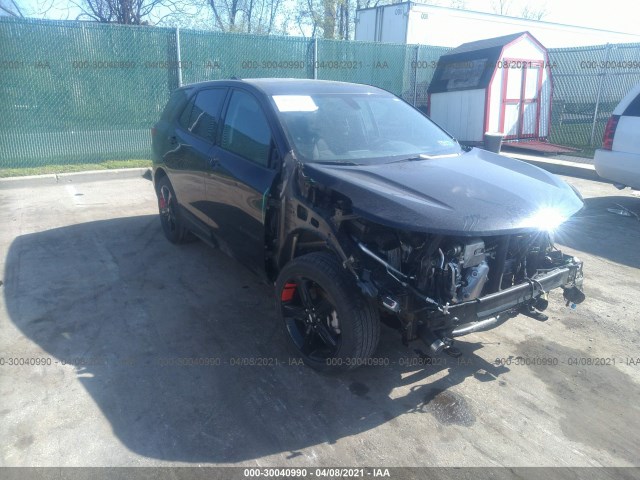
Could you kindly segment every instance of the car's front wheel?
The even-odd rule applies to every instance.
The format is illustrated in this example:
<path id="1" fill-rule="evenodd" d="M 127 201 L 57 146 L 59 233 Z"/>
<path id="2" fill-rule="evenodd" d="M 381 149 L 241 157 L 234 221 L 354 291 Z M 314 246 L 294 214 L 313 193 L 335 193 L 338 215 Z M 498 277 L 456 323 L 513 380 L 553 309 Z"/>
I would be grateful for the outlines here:
<path id="1" fill-rule="evenodd" d="M 158 180 L 156 187 L 161 226 L 166 237 L 171 243 L 178 244 L 183 243 L 188 240 L 190 233 L 184 225 L 179 212 L 179 206 L 173 189 L 170 180 L 165 176 Z"/>
<path id="2" fill-rule="evenodd" d="M 276 282 L 276 300 L 285 333 L 291 346 L 307 365 L 315 369 L 327 372 L 335 372 L 347 370 L 366 364 L 375 351 L 378 343 L 380 327 L 378 310 L 372 302 L 365 297 L 357 287 L 353 278 L 341 265 L 335 255 L 324 252 L 315 252 L 294 259 L 283 268 Z"/>

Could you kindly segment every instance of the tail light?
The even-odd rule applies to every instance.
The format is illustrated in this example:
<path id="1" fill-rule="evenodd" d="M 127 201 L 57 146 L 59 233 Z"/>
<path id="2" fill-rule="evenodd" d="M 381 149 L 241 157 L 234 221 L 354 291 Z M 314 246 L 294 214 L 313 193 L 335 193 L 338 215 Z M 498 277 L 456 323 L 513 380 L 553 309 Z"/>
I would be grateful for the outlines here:
<path id="1" fill-rule="evenodd" d="M 618 115 L 612 115 L 609 119 L 606 125 L 603 137 L 602 148 L 606 150 L 612 150 L 613 141 L 616 129 L 620 116 Z"/>

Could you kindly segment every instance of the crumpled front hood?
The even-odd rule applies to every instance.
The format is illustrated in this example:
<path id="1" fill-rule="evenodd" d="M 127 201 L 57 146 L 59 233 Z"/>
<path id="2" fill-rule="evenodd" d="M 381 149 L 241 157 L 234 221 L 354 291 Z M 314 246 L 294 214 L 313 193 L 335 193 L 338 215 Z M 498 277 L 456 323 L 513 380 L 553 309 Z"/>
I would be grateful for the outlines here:
<path id="1" fill-rule="evenodd" d="M 470 236 L 509 233 L 535 228 L 546 215 L 557 215 L 567 219 L 582 208 L 583 204 L 571 187 L 555 176 L 539 168 L 526 163 L 478 149 L 473 149 L 456 157 L 439 158 L 364 166 L 336 165 L 310 163 L 304 164 L 304 173 L 313 180 L 350 198 L 355 213 L 377 223 L 406 230 Z"/>

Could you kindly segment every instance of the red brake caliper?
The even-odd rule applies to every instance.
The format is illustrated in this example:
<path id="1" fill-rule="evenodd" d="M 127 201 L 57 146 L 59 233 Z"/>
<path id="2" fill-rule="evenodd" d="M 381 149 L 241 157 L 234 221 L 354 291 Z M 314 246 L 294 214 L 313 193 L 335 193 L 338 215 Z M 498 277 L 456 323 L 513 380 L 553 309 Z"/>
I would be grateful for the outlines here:
<path id="1" fill-rule="evenodd" d="M 157 193 L 159 193 L 158 197 L 159 205 L 160 212 L 163 214 L 167 213 L 169 205 L 170 199 L 169 197 L 169 200 L 166 198 L 165 187 L 164 187 Z"/>
<path id="2" fill-rule="evenodd" d="M 286 302 L 288 302 L 292 300 L 296 289 L 296 284 L 294 283 L 286 283 L 282 291 L 281 296 L 281 301 Z"/>

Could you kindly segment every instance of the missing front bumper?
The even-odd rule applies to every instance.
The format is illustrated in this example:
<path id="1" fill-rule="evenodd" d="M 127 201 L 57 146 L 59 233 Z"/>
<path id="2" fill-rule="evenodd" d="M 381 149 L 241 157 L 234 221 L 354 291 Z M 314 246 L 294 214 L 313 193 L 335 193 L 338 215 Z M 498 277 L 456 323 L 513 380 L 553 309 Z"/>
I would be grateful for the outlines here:
<path id="1" fill-rule="evenodd" d="M 572 267 L 560 267 L 540 276 L 529 282 L 520 284 L 477 299 L 473 301 L 448 307 L 449 314 L 460 318 L 481 320 L 495 316 L 500 313 L 522 306 L 537 298 L 542 294 L 551 290 L 571 284 Z"/>
<path id="2" fill-rule="evenodd" d="M 578 262 L 554 269 L 538 276 L 527 282 L 464 303 L 448 306 L 444 324 L 436 328 L 437 336 L 452 338 L 470 334 L 475 332 L 488 330 L 496 327 L 508 319 L 516 315 L 524 308 L 528 308 L 543 295 L 551 290 L 558 288 L 576 290 L 582 285 L 582 264 Z M 431 330 L 427 324 L 421 328 Z"/>

